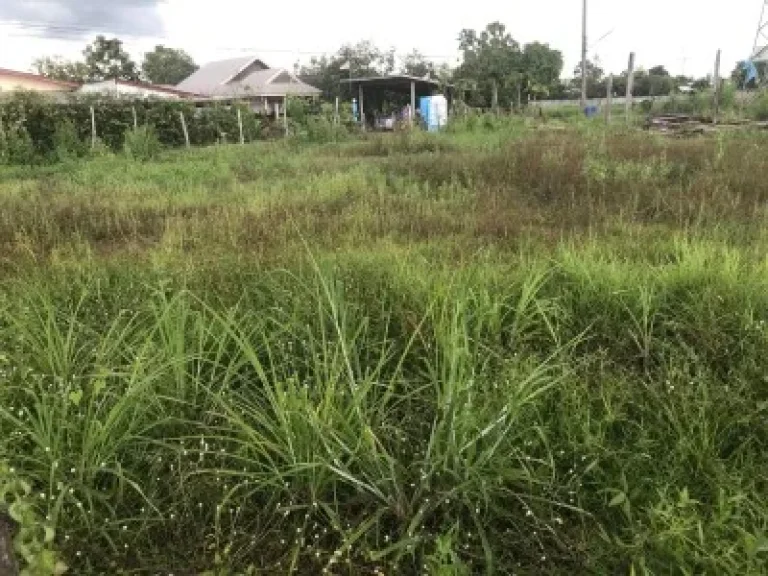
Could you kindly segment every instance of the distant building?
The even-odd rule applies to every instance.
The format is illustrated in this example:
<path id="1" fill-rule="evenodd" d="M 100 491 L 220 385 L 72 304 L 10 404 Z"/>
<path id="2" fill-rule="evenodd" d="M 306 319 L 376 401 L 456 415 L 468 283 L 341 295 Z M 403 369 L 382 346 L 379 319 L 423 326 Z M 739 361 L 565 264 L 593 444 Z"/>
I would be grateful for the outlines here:
<path id="1" fill-rule="evenodd" d="M 200 95 L 192 93 L 172 87 L 141 82 L 135 82 L 117 79 L 112 79 L 103 81 L 84 84 L 78 89 L 78 93 L 94 94 L 98 94 L 111 97 L 140 98 L 185 99 L 193 99 L 200 98 Z"/>
<path id="2" fill-rule="evenodd" d="M 3 68 L 0 68 L 0 93 L 4 93 L 20 91 L 28 91 L 52 93 L 56 93 L 71 92 L 78 88 L 79 84 L 75 83 L 55 80 L 36 74 L 25 72 L 21 72 Z"/>
<path id="3" fill-rule="evenodd" d="M 189 77 L 177 85 L 177 89 L 202 95 L 209 98 L 219 100 L 248 100 L 255 111 L 266 113 L 278 110 L 287 97 L 318 97 L 321 91 L 299 79 L 296 75 L 284 68 L 271 68 L 261 60 L 255 57 L 246 57 L 212 62 L 204 65 Z"/>

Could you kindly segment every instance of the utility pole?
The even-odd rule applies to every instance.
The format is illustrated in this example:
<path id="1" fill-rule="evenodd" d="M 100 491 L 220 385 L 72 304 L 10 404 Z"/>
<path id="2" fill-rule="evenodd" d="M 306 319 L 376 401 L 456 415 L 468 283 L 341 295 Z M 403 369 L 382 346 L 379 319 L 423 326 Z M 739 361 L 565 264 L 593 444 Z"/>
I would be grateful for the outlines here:
<path id="1" fill-rule="evenodd" d="M 720 68 L 721 58 L 721 50 L 718 48 L 716 55 L 714 75 L 714 91 L 713 96 L 714 100 L 713 111 L 713 123 L 717 124 L 720 104 L 721 90 Z"/>
<path id="2" fill-rule="evenodd" d="M 586 107 L 587 97 L 587 52 L 588 48 L 587 41 L 587 0 L 583 0 L 582 23 L 582 48 L 581 71 L 582 75 L 581 96 L 580 104 L 582 111 Z"/>
<path id="3" fill-rule="evenodd" d="M 630 124 L 631 117 L 633 94 L 634 77 L 635 57 L 635 53 L 631 52 L 629 57 L 627 81 L 625 101 L 625 115 L 627 124 Z"/>

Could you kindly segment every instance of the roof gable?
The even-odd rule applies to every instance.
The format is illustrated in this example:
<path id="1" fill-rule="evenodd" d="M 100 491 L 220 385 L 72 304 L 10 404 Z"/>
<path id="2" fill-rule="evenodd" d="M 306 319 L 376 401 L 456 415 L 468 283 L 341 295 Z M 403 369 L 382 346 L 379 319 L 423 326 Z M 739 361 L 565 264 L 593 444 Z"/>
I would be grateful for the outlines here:
<path id="1" fill-rule="evenodd" d="M 208 64 L 176 87 L 178 89 L 205 95 L 210 97 L 226 99 L 231 98 L 243 98 L 261 96 L 273 96 L 280 97 L 289 95 L 302 96 L 316 96 L 322 92 L 310 85 L 303 82 L 293 73 L 283 68 L 263 68 L 264 62 L 252 57 Z"/>
<path id="2" fill-rule="evenodd" d="M 177 85 L 177 89 L 198 94 L 213 94 L 222 86 L 234 81 L 244 75 L 260 70 L 267 69 L 267 65 L 261 60 L 255 57 L 245 57 L 211 62 L 204 65 L 186 79 Z"/>
<path id="3" fill-rule="evenodd" d="M 281 70 L 278 74 L 273 77 L 269 82 L 269 84 L 285 84 L 300 83 L 301 81 L 296 77 L 285 70 Z"/>

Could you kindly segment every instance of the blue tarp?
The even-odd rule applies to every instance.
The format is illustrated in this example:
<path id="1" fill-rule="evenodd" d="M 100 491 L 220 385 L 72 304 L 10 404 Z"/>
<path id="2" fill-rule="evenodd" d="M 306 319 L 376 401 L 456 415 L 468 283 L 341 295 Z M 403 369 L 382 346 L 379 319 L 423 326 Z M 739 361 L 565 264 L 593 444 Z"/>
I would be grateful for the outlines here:
<path id="1" fill-rule="evenodd" d="M 750 60 L 746 60 L 748 61 L 744 61 L 742 65 L 745 71 L 746 71 L 745 84 L 747 84 L 754 80 L 756 80 L 758 76 L 758 72 L 755 64 Z"/>

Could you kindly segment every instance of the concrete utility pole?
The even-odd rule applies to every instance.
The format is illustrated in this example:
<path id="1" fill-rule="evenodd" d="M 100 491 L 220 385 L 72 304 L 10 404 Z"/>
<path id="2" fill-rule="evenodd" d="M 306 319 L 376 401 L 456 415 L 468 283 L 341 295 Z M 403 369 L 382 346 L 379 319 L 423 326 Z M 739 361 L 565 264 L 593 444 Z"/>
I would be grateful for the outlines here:
<path id="1" fill-rule="evenodd" d="M 721 62 L 721 50 L 718 48 L 716 55 L 714 74 L 714 91 L 713 96 L 714 100 L 713 109 L 713 122 L 716 124 L 718 120 L 721 92 L 720 64 Z"/>
<path id="2" fill-rule="evenodd" d="M 634 74 L 635 60 L 635 53 L 631 51 L 629 58 L 627 83 L 625 101 L 625 115 L 627 124 L 629 124 L 631 120 L 631 115 L 633 100 Z"/>
<path id="3" fill-rule="evenodd" d="M 588 48 L 587 41 L 587 0 L 583 0 L 582 27 L 582 51 L 581 68 L 582 78 L 580 106 L 582 110 L 585 108 L 587 100 L 587 52 Z"/>

